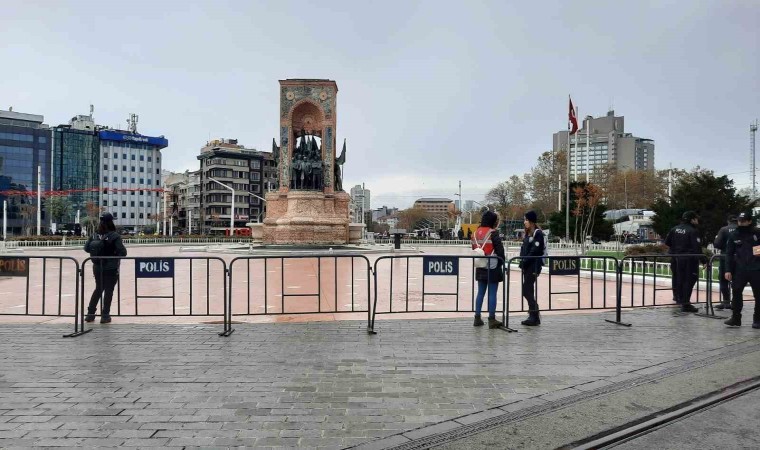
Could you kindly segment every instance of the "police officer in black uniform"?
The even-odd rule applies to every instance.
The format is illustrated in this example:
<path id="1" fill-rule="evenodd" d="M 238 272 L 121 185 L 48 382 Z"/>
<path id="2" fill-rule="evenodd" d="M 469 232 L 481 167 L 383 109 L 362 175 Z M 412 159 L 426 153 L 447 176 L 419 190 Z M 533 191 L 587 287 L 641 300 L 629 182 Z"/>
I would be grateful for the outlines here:
<path id="1" fill-rule="evenodd" d="M 688 211 L 683 214 L 680 224 L 671 229 L 664 242 L 669 248 L 669 252 L 677 262 L 676 267 L 677 299 L 681 305 L 681 310 L 685 312 L 697 312 L 698 308 L 694 307 L 690 302 L 692 291 L 698 278 L 699 262 L 705 257 L 693 256 L 676 256 L 680 255 L 702 255 L 701 241 L 696 228 L 699 221 L 698 215 L 692 211 Z"/>
<path id="2" fill-rule="evenodd" d="M 732 282 L 733 296 L 732 317 L 724 323 L 729 326 L 736 327 L 741 326 L 741 314 L 743 307 L 743 291 L 747 283 L 751 284 L 755 305 L 752 329 L 760 329 L 760 230 L 752 226 L 752 211 L 739 213 L 737 229 L 729 235 L 726 254 L 727 262 L 726 280 Z"/>
<path id="3" fill-rule="evenodd" d="M 736 215 L 732 214 L 728 216 L 728 224 L 720 229 L 714 241 L 714 248 L 721 251 L 722 256 L 719 262 L 719 281 L 722 300 L 720 304 L 715 308 L 721 310 L 727 309 L 731 309 L 731 283 L 725 277 L 727 263 L 725 254 L 729 235 L 737 228 L 737 220 Z"/>

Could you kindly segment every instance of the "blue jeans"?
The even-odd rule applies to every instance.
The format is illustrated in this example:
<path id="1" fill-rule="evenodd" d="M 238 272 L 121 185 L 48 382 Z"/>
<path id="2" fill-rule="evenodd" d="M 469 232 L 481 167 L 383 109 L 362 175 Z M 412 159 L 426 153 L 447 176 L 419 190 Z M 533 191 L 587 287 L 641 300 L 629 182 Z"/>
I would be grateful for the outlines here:
<path id="1" fill-rule="evenodd" d="M 497 293 L 499 282 L 495 281 L 489 283 L 485 281 L 478 281 L 478 292 L 476 298 L 476 314 L 481 316 L 482 306 L 486 289 L 488 290 L 488 306 L 489 318 L 495 318 L 496 305 L 497 299 Z"/>

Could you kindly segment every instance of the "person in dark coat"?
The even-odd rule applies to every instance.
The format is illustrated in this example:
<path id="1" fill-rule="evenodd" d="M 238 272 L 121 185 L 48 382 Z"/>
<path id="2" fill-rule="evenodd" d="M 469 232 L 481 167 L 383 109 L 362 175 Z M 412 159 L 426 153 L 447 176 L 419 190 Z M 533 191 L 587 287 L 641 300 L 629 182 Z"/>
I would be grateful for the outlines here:
<path id="1" fill-rule="evenodd" d="M 753 216 L 752 211 L 739 213 L 737 227 L 728 237 L 726 253 L 727 265 L 724 278 L 732 284 L 733 294 L 732 317 L 724 323 L 729 326 L 736 327 L 741 325 L 743 305 L 743 291 L 747 284 L 750 283 L 755 303 L 752 329 L 760 329 L 760 230 L 752 226 Z"/>
<path id="2" fill-rule="evenodd" d="M 113 216 L 109 213 L 104 213 L 101 217 L 97 232 L 89 238 L 84 247 L 85 251 L 92 257 L 93 271 L 96 285 L 90 300 L 85 322 L 94 322 L 98 304 L 102 296 L 103 302 L 101 314 L 101 323 L 111 323 L 110 311 L 114 290 L 119 278 L 120 259 L 100 257 L 127 257 L 127 251 L 122 242 L 121 236 L 116 231 Z"/>
<path id="3" fill-rule="evenodd" d="M 488 210 L 483 213 L 480 226 L 473 235 L 472 249 L 481 248 L 486 256 L 498 256 L 500 259 L 488 258 L 485 268 L 476 268 L 475 278 L 478 283 L 478 290 L 476 298 L 476 306 L 474 326 L 480 326 L 485 325 L 481 317 L 482 306 L 486 292 L 488 292 L 488 325 L 490 329 L 499 328 L 503 322 L 496 320 L 496 313 L 497 293 L 499 285 L 504 279 L 504 268 L 505 250 L 497 229 L 499 221 L 498 214 Z"/>
<path id="4" fill-rule="evenodd" d="M 525 234 L 519 255 L 526 258 L 520 260 L 520 266 L 522 273 L 522 295 L 527 300 L 529 307 L 529 317 L 520 324 L 527 326 L 535 326 L 540 325 L 540 318 L 539 307 L 535 295 L 535 284 L 543 265 L 543 258 L 539 258 L 545 254 L 545 238 L 543 233 L 537 224 L 537 214 L 533 211 L 528 211 L 524 217 Z"/>
<path id="5" fill-rule="evenodd" d="M 699 263 L 705 259 L 702 255 L 702 244 L 696 227 L 699 223 L 699 217 L 694 211 L 688 211 L 683 214 L 680 224 L 671 229 L 664 242 L 669 248 L 669 252 L 676 261 L 677 300 L 681 303 L 681 310 L 685 312 L 697 312 L 698 308 L 694 307 L 690 301 L 694 286 L 698 279 Z M 678 256 L 680 255 L 692 255 L 690 256 Z"/>
<path id="6" fill-rule="evenodd" d="M 731 283 L 725 277 L 727 263 L 725 254 L 727 249 L 727 243 L 729 235 L 737 228 L 737 216 L 732 214 L 728 218 L 728 224 L 720 229 L 714 241 L 714 248 L 720 251 L 722 255 L 719 261 L 719 280 L 721 296 L 721 302 L 715 308 L 721 310 L 727 309 L 731 310 Z"/>

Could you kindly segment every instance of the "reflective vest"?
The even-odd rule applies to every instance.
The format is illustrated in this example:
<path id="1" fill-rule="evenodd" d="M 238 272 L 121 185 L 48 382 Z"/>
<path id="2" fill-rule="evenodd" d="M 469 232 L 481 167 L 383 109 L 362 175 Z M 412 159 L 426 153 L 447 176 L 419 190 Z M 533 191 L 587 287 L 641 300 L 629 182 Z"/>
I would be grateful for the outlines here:
<path id="1" fill-rule="evenodd" d="M 485 255 L 492 255 L 494 251 L 493 242 L 492 244 L 491 236 L 497 231 L 491 228 L 487 227 L 479 227 L 473 235 L 473 239 L 472 248 L 474 249 L 480 247 L 483 249 Z"/>

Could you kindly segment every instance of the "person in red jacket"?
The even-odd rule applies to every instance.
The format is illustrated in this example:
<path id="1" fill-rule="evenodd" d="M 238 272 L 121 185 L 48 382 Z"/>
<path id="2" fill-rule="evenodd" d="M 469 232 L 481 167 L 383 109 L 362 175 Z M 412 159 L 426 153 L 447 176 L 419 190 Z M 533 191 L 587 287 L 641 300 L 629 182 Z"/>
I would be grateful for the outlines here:
<path id="1" fill-rule="evenodd" d="M 504 279 L 504 270 L 503 266 L 505 255 L 504 247 L 497 229 L 499 218 L 497 214 L 488 210 L 483 213 L 480 226 L 473 235 L 472 249 L 481 247 L 486 256 L 497 256 L 501 259 L 492 258 L 488 259 L 486 267 L 482 268 L 476 268 L 475 277 L 478 283 L 478 292 L 476 298 L 474 326 L 483 326 L 484 322 L 481 317 L 482 306 L 486 291 L 488 292 L 488 324 L 490 329 L 498 328 L 503 324 L 495 318 L 498 286 Z"/>

